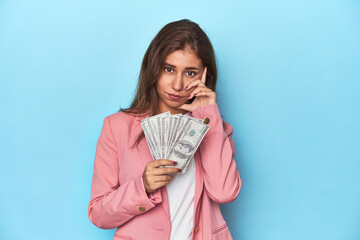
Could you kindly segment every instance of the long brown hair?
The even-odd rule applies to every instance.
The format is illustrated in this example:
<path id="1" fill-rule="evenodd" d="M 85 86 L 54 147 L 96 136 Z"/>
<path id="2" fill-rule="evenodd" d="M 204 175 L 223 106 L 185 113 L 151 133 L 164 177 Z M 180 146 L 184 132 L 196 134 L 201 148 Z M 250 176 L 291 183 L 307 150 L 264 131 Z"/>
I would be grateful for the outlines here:
<path id="1" fill-rule="evenodd" d="M 207 68 L 206 81 L 206 86 L 214 91 L 216 90 L 217 72 L 216 60 L 213 47 L 208 37 L 198 24 L 187 19 L 183 19 L 169 23 L 163 27 L 151 42 L 144 56 L 142 63 L 136 90 L 136 94 L 129 108 L 118 110 L 132 115 L 143 116 L 147 115 L 152 116 L 156 114 L 158 103 L 158 94 L 156 88 L 156 83 L 159 78 L 165 62 L 166 57 L 173 52 L 179 50 L 184 50 L 188 48 L 193 51 Z M 144 134 L 143 131 L 138 137 L 134 145 L 139 143 Z"/>

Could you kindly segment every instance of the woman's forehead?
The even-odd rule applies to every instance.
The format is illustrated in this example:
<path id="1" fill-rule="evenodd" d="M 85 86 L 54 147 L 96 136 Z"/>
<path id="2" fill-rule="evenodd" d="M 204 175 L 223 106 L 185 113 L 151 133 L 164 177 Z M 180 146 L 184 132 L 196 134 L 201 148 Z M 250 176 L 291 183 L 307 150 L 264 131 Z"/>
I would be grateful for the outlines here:
<path id="1" fill-rule="evenodd" d="M 183 50 L 178 50 L 173 52 L 166 56 L 165 63 L 177 68 L 182 68 L 186 69 L 191 68 L 198 68 L 198 69 L 202 67 L 202 63 L 201 59 L 197 56 L 195 52 L 194 52 L 190 50 L 187 49 Z"/>

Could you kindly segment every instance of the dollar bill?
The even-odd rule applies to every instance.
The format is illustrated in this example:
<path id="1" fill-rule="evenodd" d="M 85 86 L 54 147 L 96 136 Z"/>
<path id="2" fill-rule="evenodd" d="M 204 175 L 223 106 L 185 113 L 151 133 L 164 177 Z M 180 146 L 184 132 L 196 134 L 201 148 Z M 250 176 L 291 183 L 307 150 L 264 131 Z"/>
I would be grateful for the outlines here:
<path id="1" fill-rule="evenodd" d="M 168 111 L 142 120 L 141 124 L 153 159 L 169 159 L 178 162 L 177 167 L 181 169 L 184 174 L 189 163 L 193 158 L 196 151 L 209 128 L 209 126 L 203 123 L 201 119 L 194 118 L 186 115 L 178 114 L 171 115 Z"/>
<path id="2" fill-rule="evenodd" d="M 167 157 L 169 159 L 178 162 L 177 168 L 182 169 L 182 172 L 185 172 L 190 160 L 194 155 L 201 142 L 208 130 L 209 126 L 204 124 L 201 122 L 195 121 L 191 119 L 187 119 L 187 120 L 180 133 L 174 143 Z"/>
<path id="3" fill-rule="evenodd" d="M 159 131 L 159 126 L 158 121 L 157 119 L 171 115 L 170 114 L 170 112 L 167 112 L 160 114 L 144 119 L 141 121 L 141 125 L 144 131 L 145 136 L 153 159 L 160 159 L 164 158 L 164 157 L 159 150 L 162 149 L 160 140 L 161 137 Z"/>

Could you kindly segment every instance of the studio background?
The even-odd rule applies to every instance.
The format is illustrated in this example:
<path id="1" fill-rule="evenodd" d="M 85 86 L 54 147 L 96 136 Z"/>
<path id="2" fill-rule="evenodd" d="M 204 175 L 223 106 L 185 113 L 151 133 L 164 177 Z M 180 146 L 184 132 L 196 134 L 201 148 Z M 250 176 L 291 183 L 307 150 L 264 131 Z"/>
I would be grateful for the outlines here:
<path id="1" fill-rule="evenodd" d="M 198 23 L 208 34 L 216 51 L 219 70 L 217 97 L 223 119 L 233 125 L 237 165 L 244 184 L 236 201 L 222 206 L 223 214 L 235 240 L 317 240 L 360 239 L 360 41 L 360 2 L 355 0 L 273 1 L 146 1 L 14 1 L 0 0 L 0 98 L 1 110 L 0 161 L 0 239 L 8 240 L 29 239 L 43 240 L 54 239 L 112 239 L 115 230 L 101 230 L 90 223 L 87 214 L 96 145 L 105 116 L 117 112 L 120 107 L 128 107 L 133 96 L 143 55 L 155 34 L 168 22 L 187 18 Z"/>

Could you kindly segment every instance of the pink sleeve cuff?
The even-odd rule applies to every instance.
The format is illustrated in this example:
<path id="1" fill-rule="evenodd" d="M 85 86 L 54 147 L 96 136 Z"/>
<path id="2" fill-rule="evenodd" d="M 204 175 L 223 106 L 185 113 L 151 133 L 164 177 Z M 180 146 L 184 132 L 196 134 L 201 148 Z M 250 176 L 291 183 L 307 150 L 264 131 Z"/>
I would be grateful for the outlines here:
<path id="1" fill-rule="evenodd" d="M 215 104 L 210 104 L 198 107 L 192 112 L 192 116 L 196 118 L 204 119 L 206 117 L 211 118 L 209 117 L 216 118 L 221 118 L 221 116 L 218 107 L 217 103 L 213 103 Z"/>
<path id="2" fill-rule="evenodd" d="M 214 104 L 212 104 L 201 106 L 195 109 L 192 113 L 192 117 L 203 119 L 208 118 L 209 121 L 207 125 L 211 126 L 210 127 L 207 133 L 204 138 L 205 139 L 214 134 L 218 132 L 223 132 L 223 121 L 219 111 L 218 106 L 215 102 Z"/>
<path id="3" fill-rule="evenodd" d="M 151 209 L 156 205 L 162 202 L 161 192 L 159 189 L 153 193 L 148 195 L 146 192 L 143 182 L 142 176 L 139 176 L 134 179 L 135 183 L 139 188 L 139 197 L 136 208 L 135 207 L 134 212 L 135 214 L 139 214 L 139 211 L 144 212 L 145 212 Z"/>
<path id="4" fill-rule="evenodd" d="M 157 204 L 162 202 L 161 192 L 160 189 L 158 189 L 154 192 L 149 194 L 147 194 L 145 188 L 142 177 L 140 177 L 141 182 L 141 186 L 143 191 L 152 204 L 156 205 Z"/>

